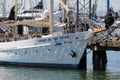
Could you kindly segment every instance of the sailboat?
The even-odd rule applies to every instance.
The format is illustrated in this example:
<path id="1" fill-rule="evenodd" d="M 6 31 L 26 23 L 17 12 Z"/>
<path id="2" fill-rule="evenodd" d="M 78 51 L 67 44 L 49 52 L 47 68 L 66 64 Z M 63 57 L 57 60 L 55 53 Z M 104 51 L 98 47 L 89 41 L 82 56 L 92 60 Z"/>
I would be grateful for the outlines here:
<path id="1" fill-rule="evenodd" d="M 18 20 L 23 20 L 23 19 L 33 19 L 33 18 L 41 17 L 44 9 L 44 5 L 43 4 L 44 4 L 43 0 L 40 0 L 37 5 L 37 4 L 36 5 L 34 4 L 34 6 L 33 6 L 32 7 L 30 6 L 30 8 L 29 9 L 24 9 L 24 7 L 22 7 L 22 5 L 20 6 L 20 3 L 18 4 L 20 7 L 17 7 L 19 9 L 17 14 L 17 18 Z M 0 20 L 3 20 L 3 19 L 5 20 L 6 19 L 8 18 L 8 19 L 11 18 L 11 15 L 9 15 L 9 13 L 6 14 L 5 9 L 7 8 L 5 6 L 3 6 L 3 13 L 2 14 L 0 14 Z M 15 5 L 11 8 L 11 10 L 10 10 L 10 14 L 14 12 Z M 6 1 L 4 0 L 4 3 L 1 4 L 6 5 Z M 22 1 L 22 3 L 21 4 L 24 3 L 25 1 L 24 2 Z M 21 8 L 23 9 L 21 10 Z M 12 14 L 13 15 L 13 14 Z M 9 18 L 8 17 L 9 17 Z"/>
<path id="2" fill-rule="evenodd" d="M 15 36 L 11 40 L 3 41 L 5 42 L 0 42 L 0 64 L 7 65 L 19 65 L 32 66 L 47 67 L 64 68 L 78 68 L 79 66 L 80 61 L 87 46 L 87 41 L 91 34 L 89 31 L 79 32 L 81 31 L 75 30 L 72 32 L 68 31 L 60 31 L 58 32 L 54 31 L 54 23 L 53 6 L 53 0 L 50 0 L 50 19 L 48 23 L 44 23 L 47 25 L 47 24 L 50 25 L 50 32 L 46 35 L 42 35 L 31 37 L 29 37 L 22 39 L 17 38 L 16 33 L 14 34 Z M 30 25 L 34 22 L 36 22 L 37 21 L 29 22 L 31 21 L 24 22 L 24 19 L 23 21 L 15 23 L 14 25 L 22 24 L 24 25 L 25 23 L 29 25 Z M 66 25 L 64 24 L 58 24 L 57 27 L 63 27 Z M 39 22 L 37 25 L 42 24 L 42 22 Z M 62 29 L 64 30 L 64 28 Z"/>
<path id="3" fill-rule="evenodd" d="M 31 19 L 39 17 L 40 19 L 42 16 L 42 15 L 44 8 L 44 7 L 43 3 L 44 5 L 43 0 L 40 0 L 37 5 L 27 10 L 25 10 L 22 12 L 18 14 L 17 15 L 19 20 L 27 19 Z"/>

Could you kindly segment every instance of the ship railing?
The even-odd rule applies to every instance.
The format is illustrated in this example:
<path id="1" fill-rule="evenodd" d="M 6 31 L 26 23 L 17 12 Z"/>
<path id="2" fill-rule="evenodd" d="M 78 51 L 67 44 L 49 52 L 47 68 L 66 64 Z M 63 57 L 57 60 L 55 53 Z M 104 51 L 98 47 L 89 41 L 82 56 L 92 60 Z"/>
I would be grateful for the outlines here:
<path id="1" fill-rule="evenodd" d="M 21 35 L 17 34 L 15 39 L 14 37 L 13 39 L 13 34 L 11 33 L 7 33 L 9 34 L 7 38 L 5 35 L 5 33 L 0 33 L 0 42 L 8 42 L 12 41 L 23 40 L 29 39 L 32 38 L 30 39 L 35 38 L 40 38 L 44 35 L 54 34 L 58 35 L 61 34 L 65 34 L 78 32 L 82 32 L 84 30 L 80 27 L 76 27 L 74 28 L 66 28 L 63 30 L 59 31 L 55 31 L 51 33 L 49 32 L 44 33 L 40 34 L 36 34 L 30 35 L 29 34 Z"/>

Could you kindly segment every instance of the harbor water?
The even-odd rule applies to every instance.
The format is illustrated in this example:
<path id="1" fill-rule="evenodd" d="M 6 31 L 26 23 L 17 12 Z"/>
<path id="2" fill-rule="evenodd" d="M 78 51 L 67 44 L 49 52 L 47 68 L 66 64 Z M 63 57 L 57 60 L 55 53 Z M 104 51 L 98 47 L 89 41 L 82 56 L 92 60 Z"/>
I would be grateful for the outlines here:
<path id="1" fill-rule="evenodd" d="M 107 51 L 108 62 L 106 68 L 106 70 L 104 71 L 95 71 L 93 70 L 92 61 L 92 52 L 88 54 L 87 55 L 87 69 L 86 71 L 84 70 L 65 69 L 58 69 L 50 68 L 28 67 L 14 66 L 10 66 L 0 65 L 0 80 L 120 80 L 120 51 Z M 60 0 L 55 0 L 56 1 L 55 3 Z M 59 4 L 57 4 L 55 4 L 57 5 Z"/>
<path id="2" fill-rule="evenodd" d="M 111 51 L 107 51 L 108 61 L 107 67 L 105 71 L 94 71 L 92 68 L 92 52 L 87 55 L 87 69 L 86 71 L 82 70 L 66 69 L 62 69 L 46 68 L 42 68 L 28 67 L 12 66 L 8 66 L 0 65 L 0 80 L 120 80 L 120 52 L 118 51 L 119 52 Z"/>

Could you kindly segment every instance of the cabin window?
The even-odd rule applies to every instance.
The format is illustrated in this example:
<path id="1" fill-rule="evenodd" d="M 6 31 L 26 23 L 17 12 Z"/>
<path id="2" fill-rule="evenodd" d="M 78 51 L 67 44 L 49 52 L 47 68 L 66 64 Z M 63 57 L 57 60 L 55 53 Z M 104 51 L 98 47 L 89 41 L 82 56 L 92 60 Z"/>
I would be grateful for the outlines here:
<path id="1" fill-rule="evenodd" d="M 68 36 L 64 36 L 65 39 L 70 37 Z"/>
<path id="2" fill-rule="evenodd" d="M 47 40 L 39 40 L 39 42 L 45 42 Z"/>
<path id="3" fill-rule="evenodd" d="M 15 52 L 15 55 L 17 55 L 17 52 Z"/>
<path id="4" fill-rule="evenodd" d="M 53 38 L 53 40 L 58 40 L 58 38 Z"/>
<path id="5" fill-rule="evenodd" d="M 38 42 L 46 42 L 47 40 L 48 39 L 44 39 L 42 40 L 38 40 Z"/>
<path id="6" fill-rule="evenodd" d="M 25 51 L 25 54 L 27 54 L 27 51 Z"/>
<path id="7" fill-rule="evenodd" d="M 63 37 L 58 37 L 61 39 L 63 39 Z"/>
<path id="8" fill-rule="evenodd" d="M 41 41 L 45 42 L 48 41 L 46 40 L 48 39 L 45 39 Z"/>
<path id="9" fill-rule="evenodd" d="M 48 39 L 48 41 L 51 41 L 51 39 Z"/>
<path id="10" fill-rule="evenodd" d="M 38 50 L 35 51 L 38 52 Z"/>
<path id="11" fill-rule="evenodd" d="M 38 42 L 41 42 L 41 40 L 38 40 Z"/>

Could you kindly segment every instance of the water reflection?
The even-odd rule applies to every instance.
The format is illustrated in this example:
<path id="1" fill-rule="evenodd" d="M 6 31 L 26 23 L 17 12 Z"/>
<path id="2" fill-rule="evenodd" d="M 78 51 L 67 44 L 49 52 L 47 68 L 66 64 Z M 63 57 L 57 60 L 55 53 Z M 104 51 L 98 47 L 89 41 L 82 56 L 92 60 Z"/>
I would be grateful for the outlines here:
<path id="1" fill-rule="evenodd" d="M 93 80 L 108 80 L 107 77 L 106 72 L 104 71 L 93 71 L 92 75 L 93 73 Z"/>
<path id="2" fill-rule="evenodd" d="M 57 69 L 43 68 L 39 68 L 23 67 L 12 67 L 0 66 L 0 80 L 107 80 L 120 79 L 120 72 L 112 72 L 108 70 L 106 71 L 97 71 L 89 70 L 85 71 L 77 70 L 61 69 Z"/>
<path id="3" fill-rule="evenodd" d="M 88 64 L 87 71 L 75 70 L 63 69 L 59 69 L 43 68 L 39 68 L 27 67 L 23 67 L 7 66 L 0 66 L 0 80 L 120 80 L 120 54 L 113 52 L 109 52 L 108 57 L 108 63 L 106 67 L 106 70 L 104 71 L 98 71 L 91 69 L 93 68 L 92 65 L 92 54 L 88 54 L 87 61 L 88 59 L 87 66 Z"/>
<path id="4" fill-rule="evenodd" d="M 81 80 L 82 78 L 86 79 L 86 75 L 85 77 L 86 74 L 83 70 L 82 74 L 80 71 L 74 70 L 60 69 L 56 69 L 40 68 L 35 68 L 19 67 L 2 67 L 4 66 L 0 67 L 0 80 Z"/>

